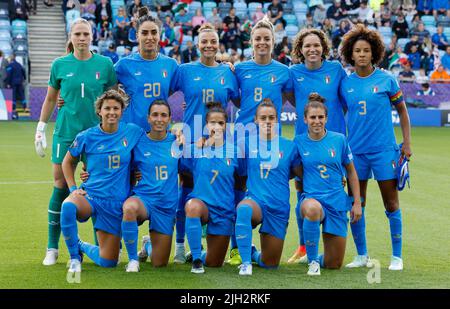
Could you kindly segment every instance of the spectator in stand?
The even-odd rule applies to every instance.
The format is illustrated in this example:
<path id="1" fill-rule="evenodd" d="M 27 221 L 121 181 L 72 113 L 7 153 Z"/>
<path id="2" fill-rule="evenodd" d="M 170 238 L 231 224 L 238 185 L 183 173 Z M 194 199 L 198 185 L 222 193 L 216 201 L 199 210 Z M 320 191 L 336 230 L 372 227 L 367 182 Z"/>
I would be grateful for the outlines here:
<path id="1" fill-rule="evenodd" d="M 397 18 L 394 22 L 392 26 L 392 30 L 395 35 L 396 35 L 397 39 L 403 38 L 407 38 L 409 34 L 409 29 L 408 24 L 405 19 L 402 13 L 399 13 L 398 17 Z"/>
<path id="2" fill-rule="evenodd" d="M 333 29 L 333 25 L 330 19 L 328 18 L 325 18 L 321 24 L 321 25 L 322 32 L 323 30 L 330 39 L 332 37 Z"/>
<path id="3" fill-rule="evenodd" d="M 450 83 L 450 76 L 445 70 L 443 65 L 442 64 L 438 66 L 437 70 L 436 70 L 432 73 L 430 78 L 432 83 Z"/>
<path id="4" fill-rule="evenodd" d="M 416 95 L 419 96 L 435 96 L 435 93 L 431 88 L 429 84 L 430 83 L 422 83 L 421 86 L 422 89 L 418 91 Z"/>
<path id="5" fill-rule="evenodd" d="M 226 1 L 228 0 L 220 0 L 220 2 L 218 4 L 218 9 L 219 15 L 223 20 L 226 17 L 229 12 L 230 8 L 231 8 L 231 4 Z"/>
<path id="6" fill-rule="evenodd" d="M 3 51 L 0 50 L 0 89 L 6 88 L 5 87 L 5 80 L 7 76 L 7 72 L 6 69 L 8 65 L 8 62 L 4 55 Z"/>
<path id="7" fill-rule="evenodd" d="M 25 71 L 23 67 L 20 63 L 15 60 L 15 56 L 16 55 L 12 54 L 8 65 L 6 69 L 7 76 L 5 81 L 7 88 L 12 88 L 13 104 L 13 116 L 12 114 L 13 119 L 18 119 L 18 115 L 16 109 L 18 101 L 20 101 L 25 111 L 26 107 L 26 102 L 24 88 L 24 83 L 26 79 Z"/>
<path id="8" fill-rule="evenodd" d="M 94 0 L 86 0 L 86 2 L 85 3 L 81 5 L 80 14 L 81 12 L 81 17 L 87 20 L 94 20 L 96 19 L 95 15 L 96 7 Z"/>
<path id="9" fill-rule="evenodd" d="M 111 43 L 108 47 L 108 49 L 102 53 L 102 55 L 108 57 L 112 60 L 113 64 L 114 64 L 119 60 L 119 56 L 116 51 L 116 47 L 114 43 Z"/>
<path id="10" fill-rule="evenodd" d="M 423 22 L 420 22 L 417 27 L 416 29 L 413 29 L 411 34 L 413 35 L 417 35 L 419 43 L 423 43 L 424 39 L 430 37 L 430 33 L 426 28 L 425 30 L 425 26 Z"/>
<path id="11" fill-rule="evenodd" d="M 205 24 L 206 22 L 206 18 L 203 16 L 202 9 L 200 8 L 196 10 L 196 14 L 192 18 L 193 35 L 195 38 L 198 34 L 198 30 L 204 22 Z"/>
<path id="12" fill-rule="evenodd" d="M 357 18 L 365 22 L 372 23 L 374 22 L 374 12 L 368 5 L 368 1 L 364 0 L 360 2 L 360 7 L 353 10 L 348 11 L 349 16 L 350 15 L 357 15 Z"/>
<path id="13" fill-rule="evenodd" d="M 128 32 L 128 40 L 129 44 L 133 47 L 138 45 L 137 33 L 136 28 L 136 19 L 135 17 L 131 17 L 131 23 Z"/>
<path id="14" fill-rule="evenodd" d="M 228 29 L 230 24 L 233 23 L 235 29 L 239 29 L 240 27 L 241 26 L 239 17 L 236 16 L 236 12 L 234 8 L 231 8 L 229 11 L 229 15 L 224 18 L 223 20 L 223 24 L 222 28 L 223 28 L 225 32 L 227 28 Z"/>
<path id="15" fill-rule="evenodd" d="M 282 42 L 283 38 L 287 36 L 286 32 L 282 24 L 280 23 L 279 23 L 275 26 L 274 33 L 274 38 L 275 44 L 278 44 Z"/>
<path id="16" fill-rule="evenodd" d="M 170 12 L 172 7 L 172 5 L 171 1 L 167 0 L 155 0 L 154 2 L 156 6 L 158 11 L 165 12 Z"/>
<path id="17" fill-rule="evenodd" d="M 332 19 L 337 22 L 339 21 L 343 18 L 347 17 L 347 12 L 343 6 L 341 4 L 341 0 L 335 0 L 332 5 L 328 8 L 327 13 L 327 18 Z"/>
<path id="18" fill-rule="evenodd" d="M 108 22 L 108 23 L 112 23 L 112 9 L 111 5 L 108 0 L 101 0 L 99 5 L 96 6 L 95 17 L 96 15 L 96 21 L 97 25 L 103 25 L 103 21 L 105 20 L 105 15 Z"/>
<path id="19" fill-rule="evenodd" d="M 415 4 L 410 4 L 412 5 L 403 5 L 403 15 L 404 15 L 406 20 L 412 20 L 414 16 L 418 15 Z"/>
<path id="20" fill-rule="evenodd" d="M 197 51 L 195 47 L 191 41 L 188 41 L 186 45 L 187 47 L 182 53 L 182 63 L 187 63 L 195 61 L 198 59 L 198 55 Z"/>
<path id="21" fill-rule="evenodd" d="M 417 77 L 416 78 L 416 83 L 421 84 L 427 83 L 429 82 L 429 78 L 426 74 L 426 73 L 425 69 L 421 68 Z"/>
<path id="22" fill-rule="evenodd" d="M 320 26 L 323 21 L 326 17 L 326 10 L 324 6 L 325 5 L 320 4 L 318 5 L 317 5 L 313 15 L 314 26 L 316 27 Z"/>
<path id="23" fill-rule="evenodd" d="M 235 28 L 235 24 L 231 22 L 228 26 L 227 30 L 223 32 L 223 36 L 222 39 L 227 49 L 231 48 L 234 49 L 241 48 L 240 36 L 239 35 L 238 29 Z"/>
<path id="24" fill-rule="evenodd" d="M 411 68 L 414 70 L 419 70 L 421 67 L 421 54 L 420 54 L 416 45 L 413 45 L 411 48 L 411 53 L 408 54 L 408 60 L 411 65 Z"/>
<path id="25" fill-rule="evenodd" d="M 384 3 L 380 3 L 380 5 L 379 9 L 375 14 L 377 21 L 377 25 L 380 26 L 387 27 L 391 26 L 391 12 L 389 8 L 389 6 Z"/>
<path id="26" fill-rule="evenodd" d="M 414 82 L 416 77 L 415 76 L 414 72 L 411 70 L 411 66 L 409 62 L 406 62 L 403 66 L 403 71 L 400 72 L 398 78 L 401 82 Z"/>
<path id="27" fill-rule="evenodd" d="M 175 42 L 173 43 L 173 47 L 170 51 L 168 55 L 171 58 L 175 59 L 178 63 L 179 65 L 181 62 L 181 57 L 179 45 Z"/>
<path id="28" fill-rule="evenodd" d="M 141 0 L 134 0 L 130 7 L 129 5 L 128 11 L 127 13 L 129 18 L 135 17 L 139 9 L 140 8 L 144 6 L 141 2 Z"/>
<path id="29" fill-rule="evenodd" d="M 166 15 L 168 16 L 165 16 L 164 21 L 162 25 L 162 30 L 160 44 L 162 47 L 171 46 L 175 38 L 174 24 L 172 19 L 170 15 Z"/>
<path id="30" fill-rule="evenodd" d="M 255 24 L 265 16 L 265 15 L 262 10 L 262 7 L 258 7 L 251 17 L 253 22 L 253 24 Z"/>
<path id="31" fill-rule="evenodd" d="M 222 19 L 218 14 L 218 10 L 215 6 L 212 10 L 212 15 L 208 18 L 208 22 L 212 24 L 215 28 L 217 30 L 221 29 L 222 25 Z"/>
<path id="32" fill-rule="evenodd" d="M 283 27 L 286 27 L 286 22 L 283 17 L 283 8 L 281 4 L 278 0 L 272 0 L 272 3 L 268 6 L 267 13 L 270 20 L 273 25 L 275 25 L 279 23 L 283 23 Z"/>
<path id="33" fill-rule="evenodd" d="M 345 0 L 341 3 L 343 7 L 343 9 L 344 7 L 347 11 L 355 9 L 359 7 L 360 5 L 360 0 Z"/>
<path id="34" fill-rule="evenodd" d="M 102 17 L 105 19 L 102 23 L 99 32 L 98 45 L 99 49 L 101 52 L 105 50 L 106 50 L 109 45 L 109 44 L 113 42 L 112 28 L 110 24 L 107 20 L 106 16 Z"/>
<path id="35" fill-rule="evenodd" d="M 225 45 L 222 43 L 220 43 L 219 48 L 219 50 L 216 55 L 216 61 L 219 62 L 230 62 L 231 56 L 227 53 Z"/>
<path id="36" fill-rule="evenodd" d="M 119 7 L 117 16 L 115 17 L 114 24 L 113 34 L 116 45 L 116 46 L 127 45 L 128 39 L 128 30 L 130 22 L 126 14 L 125 9 L 124 7 Z"/>
<path id="37" fill-rule="evenodd" d="M 426 15 L 430 15 L 432 14 L 433 4 L 433 0 L 417 0 L 417 7 L 418 15 L 421 16 Z"/>
<path id="38" fill-rule="evenodd" d="M 444 67 L 446 70 L 450 71 L 450 46 L 447 46 L 446 51 L 446 52 L 441 59 L 441 63 Z"/>
<path id="39" fill-rule="evenodd" d="M 308 12 L 312 14 L 313 16 L 314 12 L 319 5 L 324 5 L 324 1 L 322 0 L 310 0 L 306 3 L 308 3 Z"/>
<path id="40" fill-rule="evenodd" d="M 306 20 L 304 22 L 303 26 L 306 28 L 313 28 L 314 26 L 314 21 L 313 16 L 310 12 L 306 13 Z"/>
<path id="41" fill-rule="evenodd" d="M 248 21 L 242 26 L 242 30 L 240 36 L 241 41 L 242 49 L 245 49 L 251 47 L 251 23 L 252 22 Z"/>
<path id="42" fill-rule="evenodd" d="M 343 19 L 339 22 L 339 26 L 337 30 L 335 30 L 331 38 L 332 38 L 332 44 L 333 48 L 337 49 L 342 39 L 342 38 L 350 29 L 351 28 L 350 23 L 347 19 Z"/>
<path id="43" fill-rule="evenodd" d="M 277 60 L 281 63 L 285 65 L 290 66 L 292 63 L 292 59 L 290 55 L 291 51 L 289 50 L 288 46 L 284 46 L 280 54 L 278 55 Z"/>
<path id="44" fill-rule="evenodd" d="M 388 69 L 391 70 L 391 69 L 400 67 L 402 62 L 406 62 L 408 57 L 407 54 L 404 53 L 400 45 L 394 50 L 392 50 L 388 57 L 389 62 Z"/>
<path id="45" fill-rule="evenodd" d="M 186 11 L 184 7 L 180 8 L 179 12 L 175 17 L 175 24 L 176 26 L 180 26 L 184 34 L 185 32 L 185 34 L 190 30 L 192 30 L 192 19 L 190 15 L 191 14 L 186 13 Z"/>
<path id="46" fill-rule="evenodd" d="M 442 15 L 446 16 L 448 14 L 448 10 L 450 10 L 450 5 L 449 0 L 433 0 L 433 14 L 436 20 L 438 17 L 438 15 Z"/>
<path id="47" fill-rule="evenodd" d="M 443 32 L 443 28 L 442 26 L 438 26 L 437 28 L 437 32 L 432 36 L 432 43 L 436 45 L 440 50 L 446 50 L 447 46 L 449 46 L 448 40 L 446 36 Z"/>
<path id="48" fill-rule="evenodd" d="M 412 34 L 409 42 L 405 45 L 404 50 L 405 53 L 407 54 L 411 53 L 411 48 L 414 44 L 415 45 L 417 46 L 420 53 L 421 53 L 422 55 L 423 51 L 421 47 L 421 45 L 419 42 L 419 38 L 417 34 Z"/>
<path id="49" fill-rule="evenodd" d="M 11 0 L 9 4 L 9 15 L 11 20 L 17 19 L 28 20 L 28 14 L 29 8 L 27 3 L 26 0 Z"/>

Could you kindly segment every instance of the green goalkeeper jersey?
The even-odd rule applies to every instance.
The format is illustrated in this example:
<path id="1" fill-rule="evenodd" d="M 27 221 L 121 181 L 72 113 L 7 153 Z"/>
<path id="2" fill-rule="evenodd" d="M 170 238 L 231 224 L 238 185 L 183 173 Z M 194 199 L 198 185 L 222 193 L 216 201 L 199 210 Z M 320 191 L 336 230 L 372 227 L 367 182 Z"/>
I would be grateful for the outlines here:
<path id="1" fill-rule="evenodd" d="M 54 134 L 65 139 L 73 140 L 78 133 L 99 123 L 99 118 L 95 111 L 95 101 L 101 94 L 109 88 L 118 83 L 112 61 L 108 58 L 94 53 L 91 58 L 87 60 L 79 60 L 74 57 L 73 52 L 68 55 L 58 58 L 52 63 L 49 82 L 48 84 L 55 89 L 60 91 L 60 95 L 64 100 L 64 106 L 59 110 L 56 122 Z"/>

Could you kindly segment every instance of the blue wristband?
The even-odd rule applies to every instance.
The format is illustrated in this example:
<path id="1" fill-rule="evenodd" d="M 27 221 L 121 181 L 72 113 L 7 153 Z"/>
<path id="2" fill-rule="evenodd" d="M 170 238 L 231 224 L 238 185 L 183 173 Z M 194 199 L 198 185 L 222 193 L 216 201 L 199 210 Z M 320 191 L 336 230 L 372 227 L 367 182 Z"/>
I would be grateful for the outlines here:
<path id="1" fill-rule="evenodd" d="M 74 185 L 69 188 L 70 193 L 71 193 L 78 189 L 76 185 Z"/>

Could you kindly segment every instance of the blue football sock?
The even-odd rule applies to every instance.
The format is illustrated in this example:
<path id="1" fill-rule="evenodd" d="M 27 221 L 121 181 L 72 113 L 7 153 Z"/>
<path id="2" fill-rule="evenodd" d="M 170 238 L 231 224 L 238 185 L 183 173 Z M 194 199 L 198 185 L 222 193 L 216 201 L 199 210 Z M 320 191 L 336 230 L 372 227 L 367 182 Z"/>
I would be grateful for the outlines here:
<path id="1" fill-rule="evenodd" d="M 71 202 L 63 202 L 61 210 L 61 230 L 63 234 L 66 244 L 70 254 L 71 259 L 77 259 L 81 261 L 81 257 L 79 253 L 78 240 L 78 234 L 77 221 L 76 217 L 77 209 L 75 204 Z"/>
<path id="2" fill-rule="evenodd" d="M 357 222 L 353 224 L 350 224 L 353 237 L 354 241 L 357 251 L 358 255 L 367 255 L 366 236 L 365 215 L 365 207 L 362 207 L 362 215 L 361 219 Z"/>
<path id="3" fill-rule="evenodd" d="M 318 254 L 320 235 L 320 221 L 311 221 L 305 218 L 303 224 L 303 233 L 305 238 L 305 242 L 306 250 L 309 262 L 314 261 L 318 261 Z"/>
<path id="4" fill-rule="evenodd" d="M 325 268 L 324 260 L 324 256 L 325 255 L 321 254 L 318 256 L 318 260 L 321 268 Z"/>
<path id="5" fill-rule="evenodd" d="M 202 251 L 201 245 L 202 227 L 200 218 L 191 218 L 187 217 L 186 220 L 186 233 L 190 249 L 191 249 L 192 257 L 193 257 L 193 261 L 201 258 L 201 249 Z"/>
<path id="6" fill-rule="evenodd" d="M 303 232 L 303 219 L 301 216 L 300 207 L 301 193 L 297 191 L 297 204 L 295 210 L 296 215 L 298 232 L 299 236 L 299 242 L 300 246 L 306 245 L 305 244 Z"/>
<path id="7" fill-rule="evenodd" d="M 238 247 L 236 239 L 235 231 L 233 230 L 231 237 L 230 236 L 231 242 L 231 249 L 237 248 Z"/>
<path id="8" fill-rule="evenodd" d="M 185 239 L 185 234 L 186 236 L 185 229 L 186 224 L 185 222 L 186 218 L 185 209 L 185 205 L 187 201 L 187 196 L 192 192 L 191 188 L 180 187 L 179 190 L 179 202 L 178 207 L 176 213 L 176 243 L 184 243 Z"/>
<path id="9" fill-rule="evenodd" d="M 252 246 L 251 258 L 252 262 L 258 263 L 258 265 L 260 260 L 261 254 L 262 253 L 255 248 L 257 247 Z"/>
<path id="10" fill-rule="evenodd" d="M 122 235 L 127 251 L 129 260 L 138 260 L 137 248 L 138 236 L 138 226 L 136 221 L 122 221 Z"/>
<path id="11" fill-rule="evenodd" d="M 238 247 L 243 263 L 251 263 L 251 258 L 252 236 L 252 227 L 251 222 L 252 214 L 252 210 L 251 206 L 247 205 L 241 205 L 237 211 L 237 218 L 235 228 L 235 233 Z"/>
<path id="12" fill-rule="evenodd" d="M 99 246 L 94 245 L 81 241 L 79 243 L 80 250 L 85 254 L 96 264 L 102 267 L 109 268 L 117 266 L 117 261 L 106 259 L 101 257 L 99 253 Z"/>
<path id="13" fill-rule="evenodd" d="M 146 251 L 148 256 L 151 257 L 152 251 L 152 246 L 151 242 L 146 242 L 144 246 L 145 251 Z"/>
<path id="14" fill-rule="evenodd" d="M 234 190 L 234 194 L 235 200 L 234 200 L 236 208 L 240 201 L 242 201 L 245 197 L 245 191 L 238 190 Z M 231 236 L 231 249 L 237 248 L 237 243 L 234 229 L 233 232 Z"/>
<path id="15" fill-rule="evenodd" d="M 393 256 L 401 258 L 402 256 L 402 221 L 401 210 L 399 209 L 391 213 L 387 211 L 385 211 L 386 215 L 389 220 L 391 236 L 392 248 Z"/>

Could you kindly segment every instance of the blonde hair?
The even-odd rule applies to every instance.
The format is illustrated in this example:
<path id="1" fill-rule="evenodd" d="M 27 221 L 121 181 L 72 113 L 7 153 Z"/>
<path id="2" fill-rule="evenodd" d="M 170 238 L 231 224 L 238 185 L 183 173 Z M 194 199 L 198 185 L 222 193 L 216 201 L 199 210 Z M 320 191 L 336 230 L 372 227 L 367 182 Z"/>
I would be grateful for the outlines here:
<path id="1" fill-rule="evenodd" d="M 91 41 L 92 39 L 92 27 L 90 23 L 85 19 L 81 18 L 78 18 L 71 24 L 69 33 L 68 35 L 69 39 L 66 45 L 66 53 L 69 54 L 74 52 L 74 47 L 72 42 L 71 39 L 72 32 L 75 26 L 79 24 L 84 24 L 88 26 L 89 27 L 89 31 L 91 36 Z"/>
<path id="2" fill-rule="evenodd" d="M 258 29 L 265 28 L 269 30 L 270 30 L 273 39 L 275 38 L 274 25 L 272 24 L 267 16 L 263 16 L 265 17 L 263 18 L 256 23 L 253 27 L 251 33 L 252 38 L 254 34 L 254 32 Z"/>

